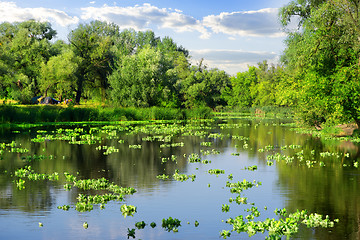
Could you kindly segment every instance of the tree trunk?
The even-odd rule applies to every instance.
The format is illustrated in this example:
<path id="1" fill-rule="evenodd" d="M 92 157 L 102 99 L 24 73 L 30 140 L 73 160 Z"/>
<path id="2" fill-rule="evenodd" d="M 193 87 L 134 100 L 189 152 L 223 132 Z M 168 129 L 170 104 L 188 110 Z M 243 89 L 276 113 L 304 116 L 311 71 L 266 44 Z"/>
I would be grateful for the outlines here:
<path id="1" fill-rule="evenodd" d="M 84 78 L 82 74 L 78 77 L 77 84 L 77 88 L 76 93 L 75 104 L 80 104 L 81 97 L 82 93 L 83 87 Z"/>

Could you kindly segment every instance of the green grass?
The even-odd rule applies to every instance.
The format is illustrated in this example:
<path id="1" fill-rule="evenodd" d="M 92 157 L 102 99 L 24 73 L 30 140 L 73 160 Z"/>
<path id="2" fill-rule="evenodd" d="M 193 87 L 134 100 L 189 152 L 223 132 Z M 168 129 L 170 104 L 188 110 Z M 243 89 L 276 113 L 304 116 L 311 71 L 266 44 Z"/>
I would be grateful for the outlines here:
<path id="1" fill-rule="evenodd" d="M 177 120 L 200 119 L 211 118 L 211 109 L 207 108 L 191 109 L 179 109 L 155 107 L 147 108 L 114 108 L 92 107 L 74 107 L 52 106 L 26 106 L 0 105 L 0 124 L 15 123 L 31 123 L 29 124 L 48 122 L 73 122 L 96 121 L 130 121 L 153 120 Z"/>

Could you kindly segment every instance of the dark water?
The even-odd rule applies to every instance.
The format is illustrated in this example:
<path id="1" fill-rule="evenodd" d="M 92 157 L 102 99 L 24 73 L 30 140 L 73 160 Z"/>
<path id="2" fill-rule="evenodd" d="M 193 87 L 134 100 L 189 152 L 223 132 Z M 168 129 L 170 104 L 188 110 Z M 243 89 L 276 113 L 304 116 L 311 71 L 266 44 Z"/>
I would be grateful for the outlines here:
<path id="1" fill-rule="evenodd" d="M 162 132 L 160 126 L 155 132 L 153 122 L 150 129 L 146 125 L 128 126 L 123 128 L 96 126 L 92 130 L 92 135 L 98 137 L 93 144 L 70 144 L 68 140 L 48 140 L 41 142 L 31 142 L 36 136 L 54 135 L 60 129 L 74 129 L 74 126 L 21 128 L 0 128 L 0 143 L 9 143 L 14 140 L 17 148 L 26 149 L 30 152 L 17 153 L 11 152 L 11 147 L 4 147 L 0 159 L 0 239 L 127 239 L 128 229 L 135 228 L 134 223 L 145 220 L 146 227 L 135 232 L 136 239 L 220 239 L 219 231 L 233 229 L 225 221 L 229 218 L 248 214 L 245 210 L 252 206 L 229 203 L 229 198 L 236 198 L 225 185 L 231 173 L 235 182 L 244 180 L 261 182 L 262 185 L 244 191 L 241 195 L 258 208 L 261 214 L 255 221 L 261 221 L 267 218 L 279 218 L 273 213 L 276 208 L 285 208 L 290 212 L 294 212 L 298 209 L 329 216 L 330 219 L 340 219 L 333 229 L 311 229 L 301 226 L 294 239 L 360 239 L 360 169 L 355 165 L 359 160 L 359 145 L 355 143 L 324 140 L 297 133 L 288 125 L 279 120 L 238 119 L 222 122 L 198 123 L 189 125 L 168 123 L 174 128 L 179 130 L 171 133 L 167 130 Z M 102 211 L 97 204 L 91 212 L 79 212 L 75 210 L 76 198 L 81 191 L 75 188 L 67 192 L 63 187 L 65 183 L 64 171 L 78 176 L 79 179 L 98 178 L 104 177 L 110 181 L 124 187 L 132 187 L 138 190 L 134 195 L 126 196 L 124 202 L 110 201 Z M 12 176 L 15 170 L 29 165 L 38 173 L 59 173 L 60 181 L 26 181 L 24 190 L 18 190 L 14 182 L 17 178 Z M 161 226 L 162 219 L 170 217 L 182 220 L 177 233 L 165 231 Z M 137 206 L 137 214 L 124 218 L 119 207 L 124 204 Z M 177 168 L 181 174 L 196 175 L 195 181 L 188 180 L 183 182 L 175 181 L 172 176 Z M 210 160 L 210 164 L 188 163 L 188 156 L 193 153 L 199 154 L 202 160 Z M 274 162 L 270 167 L 267 163 L 267 156 L 278 153 L 289 157 Z M 87 134 L 93 126 L 82 125 L 76 127 L 82 131 L 72 140 L 81 140 L 81 135 Z M 113 146 L 119 151 L 104 155 L 105 150 L 96 150 L 100 146 Z M 229 239 L 248 239 L 248 234 L 233 232 Z M 225 174 L 214 175 L 208 174 L 209 169 L 224 169 Z M 251 239 L 264 239 L 268 234 L 255 234 Z M 162 174 L 170 175 L 169 180 L 162 180 L 155 177 Z M 230 205 L 230 211 L 226 213 L 222 211 L 222 204 Z M 70 205 L 69 212 L 56 208 L 63 205 Z M 161 144 L 183 143 L 181 146 L 168 147 Z M 157 136 L 156 140 L 151 142 L 144 139 L 148 136 Z M 257 170 L 249 171 L 244 168 L 257 165 Z M 132 149 L 129 145 L 141 145 L 141 149 Z M 89 228 L 83 229 L 83 222 L 88 222 Z M 154 229 L 149 226 L 151 222 L 158 224 Z M 211 146 L 203 146 L 202 142 L 211 142 Z M 170 158 L 167 162 L 162 163 L 162 158 Z M 172 156 L 176 156 L 176 162 L 170 160 Z M 199 226 L 195 227 L 194 221 L 199 221 Z M 173 136 L 166 140 L 164 136 Z M 97 194 L 95 190 L 88 194 Z M 44 226 L 39 228 L 39 222 Z"/>

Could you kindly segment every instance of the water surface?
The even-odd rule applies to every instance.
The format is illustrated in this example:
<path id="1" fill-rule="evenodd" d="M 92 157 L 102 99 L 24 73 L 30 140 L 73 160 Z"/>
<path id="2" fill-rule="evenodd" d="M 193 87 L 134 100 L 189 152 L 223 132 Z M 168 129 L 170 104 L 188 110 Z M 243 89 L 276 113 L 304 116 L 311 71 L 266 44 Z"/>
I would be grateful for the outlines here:
<path id="1" fill-rule="evenodd" d="M 136 222 L 143 221 L 147 222 L 145 229 L 136 230 L 136 239 L 220 239 L 219 231 L 233 229 L 225 220 L 241 215 L 246 216 L 251 205 L 230 203 L 228 199 L 237 197 L 226 186 L 227 181 L 235 182 L 243 180 L 261 182 L 259 186 L 240 193 L 258 208 L 261 214 L 256 221 L 279 217 L 273 213 L 275 209 L 285 208 L 290 212 L 303 209 L 339 220 L 332 229 L 308 229 L 302 226 L 294 239 L 360 239 L 359 227 L 360 221 L 360 170 L 353 164 L 359 161 L 359 145 L 354 143 L 324 140 L 295 132 L 289 121 L 266 119 L 231 119 L 215 122 L 142 124 L 130 125 L 93 126 L 86 124 L 75 126 L 53 126 L 26 128 L 10 127 L 0 129 L 0 144 L 15 142 L 13 147 L 3 147 L 0 164 L 0 239 L 127 239 L 128 229 L 134 229 Z M 132 187 L 137 190 L 136 194 L 125 196 L 124 202 L 110 201 L 102 210 L 97 204 L 91 212 L 79 212 L 75 210 L 78 193 L 97 194 L 94 190 L 88 192 L 74 188 L 69 192 L 64 189 L 64 171 L 73 174 L 80 179 L 97 179 L 103 177 L 123 187 Z M 29 165 L 38 173 L 59 173 L 60 181 L 30 181 L 26 179 L 25 189 L 19 190 L 14 182 L 17 178 L 13 176 L 14 171 Z M 161 226 L 162 219 L 170 217 L 182 220 L 178 232 L 167 232 Z M 172 178 L 176 169 L 182 174 L 196 175 L 195 181 L 178 182 Z M 122 204 L 137 206 L 136 215 L 124 217 L 119 209 Z M 199 155 L 202 160 L 208 160 L 212 163 L 189 163 L 188 156 L 193 153 Z M 72 139 L 52 140 L 51 136 L 65 135 L 72 132 L 77 132 Z M 273 165 L 269 166 L 269 156 L 278 153 L 289 158 L 277 161 L 272 159 Z M 233 232 L 229 239 L 248 239 L 248 234 Z M 105 155 L 106 151 L 98 146 L 113 146 L 117 151 Z M 207 172 L 211 169 L 225 170 L 225 174 L 214 175 Z M 266 234 L 255 234 L 251 239 L 265 239 Z M 230 212 L 222 212 L 222 204 L 230 205 Z M 157 179 L 160 174 L 168 174 L 169 180 Z M 69 211 L 57 209 L 63 205 L 70 205 Z M 45 141 L 34 142 L 30 139 L 45 137 Z M 246 170 L 251 166 L 258 166 L 256 171 Z M 83 229 L 83 222 L 88 222 L 89 228 Z M 158 224 L 154 229 L 149 226 L 151 222 Z M 199 226 L 195 226 L 195 221 L 199 221 Z M 129 148 L 136 145 L 142 148 Z M 230 173 L 234 179 L 229 180 Z M 39 221 L 44 225 L 39 227 Z"/>

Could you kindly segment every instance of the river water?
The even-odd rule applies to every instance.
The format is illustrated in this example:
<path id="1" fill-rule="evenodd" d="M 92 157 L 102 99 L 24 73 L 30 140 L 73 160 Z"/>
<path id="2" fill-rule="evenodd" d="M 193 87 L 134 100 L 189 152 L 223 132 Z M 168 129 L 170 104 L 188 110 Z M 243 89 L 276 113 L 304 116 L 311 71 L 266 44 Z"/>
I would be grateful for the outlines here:
<path id="1" fill-rule="evenodd" d="M 171 122 L 135 124 L 123 123 L 100 125 L 83 124 L 67 126 L 16 126 L 0 128 L 0 187 L 0 239 L 121 239 L 134 238 L 128 234 L 130 229 L 135 229 L 135 239 L 220 239 L 220 231 L 230 230 L 231 236 L 227 239 L 249 239 L 248 233 L 231 232 L 232 226 L 225 221 L 240 215 L 247 216 L 251 207 L 256 207 L 261 214 L 252 221 L 263 221 L 267 218 L 280 219 L 273 210 L 286 208 L 289 213 L 305 209 L 310 213 L 328 215 L 330 220 L 339 219 L 333 228 L 308 228 L 300 223 L 298 233 L 292 235 L 292 239 L 360 239 L 360 193 L 359 144 L 317 138 L 296 132 L 290 120 L 243 118 L 187 123 Z M 95 190 L 85 191 L 74 187 L 69 191 L 64 188 L 65 181 L 64 172 L 76 175 L 78 179 L 98 179 L 103 177 L 119 186 L 136 188 L 137 192 L 132 195 L 126 195 L 124 201 L 109 201 L 103 210 L 96 204 L 92 211 L 80 212 L 75 209 L 78 194 L 104 194 Z M 55 172 L 59 173 L 59 181 L 44 180 L 34 181 L 25 178 L 24 190 L 18 189 L 14 172 L 29 165 L 37 173 L 51 174 Z M 228 201 L 237 196 L 226 186 L 227 182 L 240 182 L 244 180 L 260 184 L 241 192 L 240 196 L 248 199 L 246 205 Z M 177 232 L 167 231 L 162 227 L 162 220 L 171 217 L 182 221 Z M 137 212 L 132 216 L 124 217 L 119 209 L 123 204 L 136 206 Z M 176 171 L 194 177 L 184 181 L 178 181 L 172 177 Z M 268 233 L 256 233 L 251 239 L 265 239 Z M 147 224 L 144 229 L 137 229 L 134 224 L 143 221 Z M 189 162 L 189 156 L 198 156 L 201 162 Z M 68 212 L 57 208 L 64 205 L 70 206 Z M 209 170 L 221 170 L 220 174 L 210 174 Z M 156 178 L 164 173 L 169 179 Z M 153 229 L 149 224 L 153 222 L 157 224 Z M 88 228 L 83 227 L 84 222 L 88 222 Z M 222 210 L 228 204 L 229 211 Z"/>

